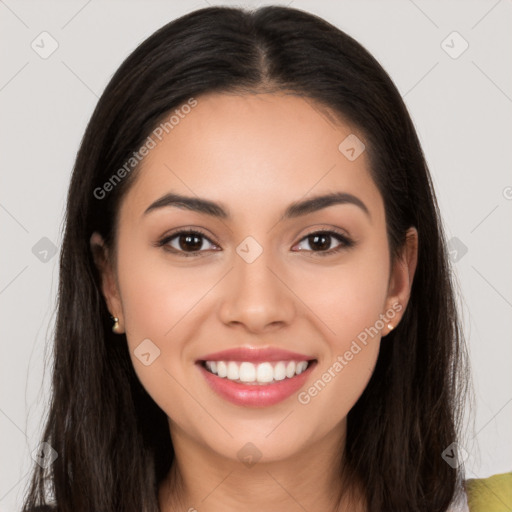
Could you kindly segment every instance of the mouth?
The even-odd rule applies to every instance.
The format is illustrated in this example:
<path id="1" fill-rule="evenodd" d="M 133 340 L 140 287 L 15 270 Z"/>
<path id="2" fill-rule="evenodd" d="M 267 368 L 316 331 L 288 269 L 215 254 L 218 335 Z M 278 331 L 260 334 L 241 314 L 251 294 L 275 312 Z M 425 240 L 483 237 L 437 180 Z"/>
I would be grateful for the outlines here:
<path id="1" fill-rule="evenodd" d="M 253 407 L 264 407 L 276 404 L 288 398 L 300 389 L 306 382 L 317 363 L 317 359 L 300 354 L 274 349 L 255 349 L 240 348 L 208 355 L 195 362 L 212 390 L 221 397 L 237 405 Z"/>
<path id="2" fill-rule="evenodd" d="M 200 363 L 206 371 L 221 378 L 225 378 L 230 381 L 247 385 L 269 385 L 287 379 L 291 379 L 307 370 L 317 360 L 313 359 L 308 361 L 296 361 L 294 360 L 274 362 L 268 361 L 257 363 L 246 361 L 201 361 Z"/>

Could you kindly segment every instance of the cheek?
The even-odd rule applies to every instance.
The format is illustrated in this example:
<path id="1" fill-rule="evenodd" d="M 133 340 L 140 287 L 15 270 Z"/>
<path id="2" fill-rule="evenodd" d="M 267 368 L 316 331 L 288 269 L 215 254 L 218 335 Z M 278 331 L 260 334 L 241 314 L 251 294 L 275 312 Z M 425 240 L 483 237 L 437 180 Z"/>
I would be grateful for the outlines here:
<path id="1" fill-rule="evenodd" d="M 189 395 L 183 391 L 182 383 L 186 381 L 190 370 L 194 340 L 202 337 L 198 333 L 202 322 L 198 321 L 197 314 L 203 315 L 208 305 L 208 292 L 218 280 L 218 276 L 212 268 L 197 266 L 191 269 L 171 264 L 162 249 L 144 248 L 142 240 L 135 244 L 134 237 L 129 240 L 119 240 L 118 273 L 122 300 L 126 334 L 130 355 L 134 369 L 142 385 L 157 404 L 171 417 L 183 416 L 186 409 L 190 407 Z M 148 352 L 150 357 L 138 357 Z"/>
<path id="2" fill-rule="evenodd" d="M 333 357 L 335 352 L 345 351 L 350 342 L 366 329 L 373 327 L 380 318 L 380 314 L 385 313 L 384 309 L 388 291 L 389 265 L 387 254 L 387 245 L 376 242 L 367 245 L 363 250 L 358 250 L 347 254 L 345 259 L 335 265 L 308 265 L 296 270 L 294 291 L 319 321 L 317 322 L 329 343 Z M 380 321 L 377 326 L 379 332 L 383 327 Z"/>
<path id="3" fill-rule="evenodd" d="M 152 390 L 167 389 L 173 386 L 173 381 L 164 369 L 168 369 L 174 375 L 180 367 L 183 345 L 176 333 L 189 320 L 187 315 L 200 295 L 187 279 L 187 274 L 168 264 L 156 248 L 145 248 L 142 241 L 135 243 L 132 239 L 124 241 L 120 239 L 119 246 L 118 273 L 127 341 L 134 369 L 145 388 L 157 399 Z M 141 358 L 141 353 L 150 355 Z"/>
<path id="4" fill-rule="evenodd" d="M 182 364 L 183 344 L 175 333 L 186 319 L 190 292 L 176 273 L 163 271 L 158 265 L 148 264 L 148 257 L 139 259 L 136 252 L 129 257 L 119 261 L 118 269 L 123 305 L 127 342 L 134 371 L 143 387 L 159 407 L 169 416 L 183 416 L 186 406 L 183 402 L 186 398 L 179 383 L 184 381 Z"/>
<path id="5" fill-rule="evenodd" d="M 194 306 L 208 290 L 208 283 L 213 282 L 211 276 L 198 267 L 194 269 L 187 269 L 171 264 L 162 253 L 162 249 L 140 249 L 135 244 L 125 245 L 123 256 L 119 258 L 118 269 L 126 328 L 130 342 L 136 343 L 138 339 L 151 338 L 159 340 L 167 346 L 175 328 L 192 313 Z"/>

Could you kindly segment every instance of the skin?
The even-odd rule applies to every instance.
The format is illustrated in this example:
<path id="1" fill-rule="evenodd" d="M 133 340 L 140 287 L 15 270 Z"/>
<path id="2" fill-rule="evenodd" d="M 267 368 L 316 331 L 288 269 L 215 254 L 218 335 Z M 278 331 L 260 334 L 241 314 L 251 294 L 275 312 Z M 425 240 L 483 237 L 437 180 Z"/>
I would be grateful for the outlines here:
<path id="1" fill-rule="evenodd" d="M 390 323 L 396 327 L 407 305 L 417 260 L 417 231 L 412 227 L 400 259 L 391 267 L 382 197 L 370 176 L 366 152 L 350 162 L 337 147 L 352 132 L 365 139 L 350 125 L 328 118 L 309 100 L 281 93 L 240 95 L 215 93 L 197 98 L 198 104 L 148 155 L 120 207 L 115 259 L 104 246 L 100 234 L 94 233 L 90 240 L 102 278 L 102 289 L 111 314 L 119 318 L 120 332 L 126 333 L 134 368 L 145 389 L 167 415 L 177 460 L 159 492 L 161 510 L 240 511 L 266 511 L 335 510 L 334 497 L 339 488 L 337 469 L 343 454 L 347 414 L 365 389 L 376 363 L 381 337 L 389 333 L 388 323 L 306 406 L 298 402 L 296 394 L 276 405 L 264 408 L 243 407 L 227 402 L 211 390 L 194 361 L 209 353 L 239 346 L 282 348 L 309 355 L 319 361 L 304 389 L 308 388 L 348 349 L 360 333 L 371 326 L 395 304 L 403 306 Z M 170 191 L 220 202 L 231 214 L 231 219 L 219 219 L 177 207 L 163 207 L 144 215 L 145 208 Z M 352 193 L 365 203 L 370 215 L 354 204 L 336 204 L 298 218 L 279 220 L 290 202 L 337 191 Z M 198 257 L 187 257 L 153 245 L 172 231 L 195 226 L 207 234 Z M 326 256 L 307 236 L 314 232 L 336 228 L 355 241 L 357 245 Z M 250 264 L 238 255 L 235 248 L 249 235 L 264 249 L 261 255 Z M 147 337 L 160 349 L 160 356 L 147 367 L 132 352 Z M 261 459 L 251 467 L 245 467 L 236 454 L 250 441 L 261 453 Z M 364 510 L 364 502 L 357 494 L 353 501 L 344 498 L 339 510 Z M 336 238 L 327 238 L 327 250 L 341 245 Z M 167 244 L 186 252 L 189 246 L 179 246 L 179 237 Z M 171 476 L 181 482 L 178 490 L 168 486 Z"/>

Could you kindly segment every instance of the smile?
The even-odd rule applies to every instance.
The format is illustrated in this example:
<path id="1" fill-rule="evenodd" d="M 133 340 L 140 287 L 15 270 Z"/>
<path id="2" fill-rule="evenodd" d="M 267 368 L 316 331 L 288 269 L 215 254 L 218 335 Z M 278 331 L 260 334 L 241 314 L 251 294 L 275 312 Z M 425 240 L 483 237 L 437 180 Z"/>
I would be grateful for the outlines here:
<path id="1" fill-rule="evenodd" d="M 206 369 L 213 374 L 231 381 L 248 384 L 260 384 L 265 385 L 286 379 L 289 379 L 301 374 L 307 369 L 310 363 L 307 361 L 295 361 L 268 362 L 264 362 L 257 364 L 251 362 L 223 361 L 205 361 L 204 365 Z"/>
<path id="2" fill-rule="evenodd" d="M 303 387 L 317 363 L 316 359 L 304 355 L 278 349 L 259 349 L 238 347 L 234 349 L 207 355 L 195 362 L 197 366 L 211 389 L 220 397 L 236 405 L 250 407 L 266 407 L 284 401 Z"/>

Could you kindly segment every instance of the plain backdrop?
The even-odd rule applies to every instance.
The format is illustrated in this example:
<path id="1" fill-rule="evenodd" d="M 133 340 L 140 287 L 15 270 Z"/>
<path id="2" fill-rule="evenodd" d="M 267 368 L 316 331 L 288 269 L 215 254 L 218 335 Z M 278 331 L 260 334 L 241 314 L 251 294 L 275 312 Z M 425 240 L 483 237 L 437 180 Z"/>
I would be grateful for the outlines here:
<path id="1" fill-rule="evenodd" d="M 355 38 L 373 54 L 391 76 L 403 96 L 415 123 L 434 181 L 451 249 L 472 366 L 476 409 L 468 416 L 465 442 L 467 476 L 480 477 L 512 470 L 512 229 L 512 29 L 512 1 L 322 1 L 294 0 L 281 3 L 320 15 Z M 43 349 L 52 339 L 64 203 L 73 162 L 87 122 L 104 87 L 121 62 L 143 40 L 168 21 L 195 9 L 220 4 L 214 1 L 69 1 L 65 2 L 1 0 L 0 5 L 0 36 L 1 182 L 0 193 L 1 259 L 0 270 L 1 352 L 0 363 L 0 511 L 19 511 L 32 462 L 31 454 L 39 444 L 43 417 L 49 400 L 49 354 Z M 259 2 L 222 3 L 226 5 L 259 6 Z"/>

